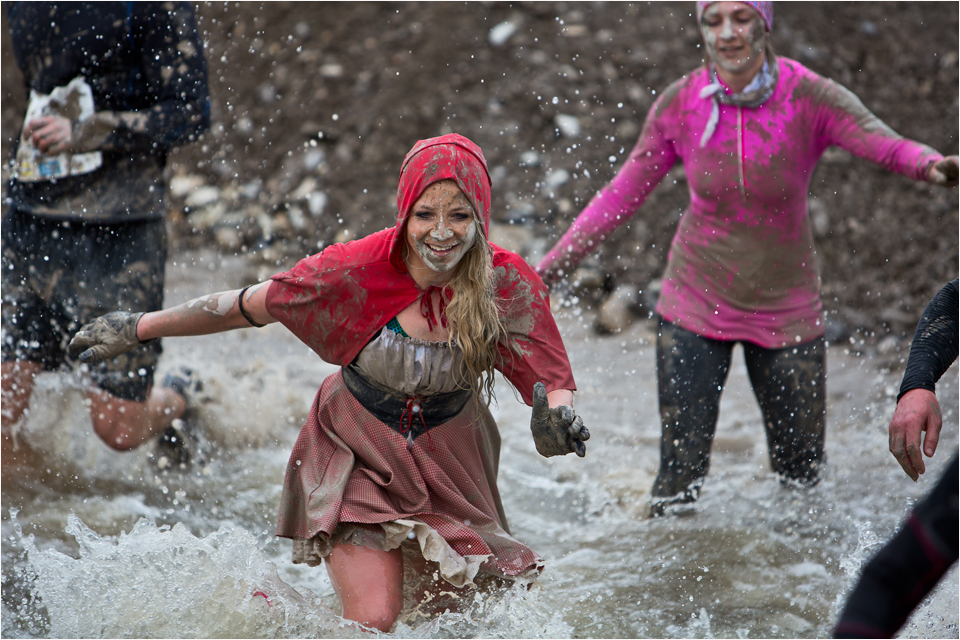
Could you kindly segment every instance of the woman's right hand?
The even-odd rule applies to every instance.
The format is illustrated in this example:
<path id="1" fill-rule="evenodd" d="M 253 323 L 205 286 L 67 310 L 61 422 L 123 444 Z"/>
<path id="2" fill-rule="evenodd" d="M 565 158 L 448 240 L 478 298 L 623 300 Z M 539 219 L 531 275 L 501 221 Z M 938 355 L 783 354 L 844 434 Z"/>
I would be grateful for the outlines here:
<path id="1" fill-rule="evenodd" d="M 127 352 L 143 344 L 137 337 L 137 323 L 145 313 L 111 312 L 92 321 L 81 328 L 70 341 L 68 348 L 71 357 L 78 358 L 83 364 L 94 364 L 108 360 Z"/>
<path id="2" fill-rule="evenodd" d="M 926 471 L 923 456 L 932 457 L 936 450 L 942 425 L 942 414 L 936 395 L 928 390 L 919 388 L 910 390 L 900 398 L 889 426 L 889 449 L 908 476 L 915 481 Z"/>

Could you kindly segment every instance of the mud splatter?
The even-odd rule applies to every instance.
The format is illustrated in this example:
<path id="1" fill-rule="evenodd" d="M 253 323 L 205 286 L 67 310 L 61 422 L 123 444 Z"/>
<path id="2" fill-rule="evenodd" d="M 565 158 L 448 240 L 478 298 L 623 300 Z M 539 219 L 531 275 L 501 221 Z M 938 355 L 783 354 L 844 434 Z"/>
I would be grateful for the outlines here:
<path id="1" fill-rule="evenodd" d="M 198 307 L 205 311 L 221 316 L 225 316 L 236 304 L 239 292 L 237 291 L 230 291 L 206 295 L 191 301 L 187 303 L 188 308 L 193 309 Z"/>

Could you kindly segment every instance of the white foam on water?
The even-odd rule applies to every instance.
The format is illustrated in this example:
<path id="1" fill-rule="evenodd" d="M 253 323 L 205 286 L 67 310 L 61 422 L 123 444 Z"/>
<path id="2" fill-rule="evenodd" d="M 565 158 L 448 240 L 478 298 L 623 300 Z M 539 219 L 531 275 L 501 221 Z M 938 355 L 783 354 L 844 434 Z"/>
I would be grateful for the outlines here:
<path id="1" fill-rule="evenodd" d="M 27 556 L 26 570 L 34 576 L 35 593 L 46 608 L 50 637 L 230 637 L 331 636 L 339 629 L 340 619 L 308 591 L 301 593 L 280 579 L 275 566 L 259 549 L 256 538 L 241 527 L 226 525 L 208 536 L 196 537 L 181 523 L 169 528 L 141 519 L 130 532 L 116 538 L 101 537 L 75 516 L 70 516 L 66 530 L 80 546 L 78 559 L 53 549 L 39 550 L 30 536 L 22 540 Z"/>
<path id="2" fill-rule="evenodd" d="M 78 558 L 54 549 L 38 549 L 33 536 L 25 536 L 15 527 L 26 558 L 20 570 L 30 579 L 32 596 L 43 606 L 45 637 L 366 637 L 370 635 L 339 616 L 309 589 L 295 588 L 280 578 L 276 565 L 264 554 L 256 537 L 238 525 L 223 525 L 216 532 L 198 538 L 180 523 L 168 528 L 142 518 L 131 530 L 116 537 L 100 536 L 75 516 L 69 516 L 66 531 L 79 544 Z M 543 605 L 542 590 L 536 585 L 518 584 L 490 592 L 476 592 L 461 603 L 463 611 L 410 620 L 397 626 L 391 637 L 409 638 L 448 637 L 566 637 L 573 630 Z"/>
<path id="3" fill-rule="evenodd" d="M 414 621 L 413 626 L 400 622 L 391 636 L 402 638 L 473 638 L 495 637 L 518 638 L 556 638 L 571 637 L 574 630 L 557 613 L 546 598 L 540 585 L 518 582 L 507 588 L 490 593 L 476 592 L 472 597 L 468 596 L 462 612 L 447 612 L 424 620 Z"/>

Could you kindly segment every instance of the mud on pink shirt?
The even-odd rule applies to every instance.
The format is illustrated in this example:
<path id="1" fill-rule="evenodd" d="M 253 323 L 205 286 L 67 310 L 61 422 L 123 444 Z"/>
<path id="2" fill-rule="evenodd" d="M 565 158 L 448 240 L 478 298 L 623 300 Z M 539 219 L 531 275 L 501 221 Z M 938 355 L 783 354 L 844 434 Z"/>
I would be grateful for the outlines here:
<path id="1" fill-rule="evenodd" d="M 626 222 L 679 159 L 689 180 L 690 204 L 681 219 L 670 249 L 657 311 L 666 320 L 711 339 L 748 341 L 770 349 L 806 342 L 824 334 L 823 312 L 819 292 L 819 276 L 807 204 L 808 189 L 815 165 L 831 144 L 916 180 L 925 180 L 929 166 L 943 157 L 930 147 L 901 137 L 870 112 L 851 91 L 789 59 L 780 57 L 780 77 L 772 96 L 756 109 L 721 104 L 718 127 L 703 149 L 700 144 L 712 103 L 698 94 L 710 81 L 704 67 L 673 83 L 654 103 L 636 145 L 616 177 L 596 195 L 537 268 L 539 274 L 553 268 L 573 266 L 616 228 Z"/>

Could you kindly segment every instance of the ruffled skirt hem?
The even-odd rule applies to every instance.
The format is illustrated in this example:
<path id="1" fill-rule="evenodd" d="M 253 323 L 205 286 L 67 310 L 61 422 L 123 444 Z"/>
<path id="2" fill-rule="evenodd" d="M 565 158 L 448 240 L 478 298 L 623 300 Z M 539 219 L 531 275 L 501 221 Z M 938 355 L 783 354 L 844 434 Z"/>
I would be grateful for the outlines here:
<path id="1" fill-rule="evenodd" d="M 398 548 L 407 541 L 416 542 L 424 559 L 437 564 L 439 576 L 455 587 L 476 586 L 473 579 L 481 572 L 512 579 L 535 578 L 543 567 L 538 563 L 515 575 L 506 575 L 498 569 L 495 562 L 486 562 L 492 558 L 492 554 L 476 555 L 461 555 L 454 550 L 443 536 L 432 527 L 415 519 L 399 519 L 376 524 L 340 523 L 331 536 L 321 532 L 309 539 L 297 538 L 293 540 L 293 562 L 317 567 L 330 553 L 336 544 L 347 543 L 383 551 L 389 551 Z"/>

